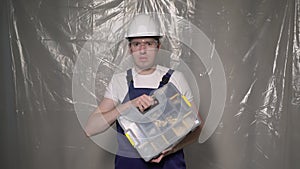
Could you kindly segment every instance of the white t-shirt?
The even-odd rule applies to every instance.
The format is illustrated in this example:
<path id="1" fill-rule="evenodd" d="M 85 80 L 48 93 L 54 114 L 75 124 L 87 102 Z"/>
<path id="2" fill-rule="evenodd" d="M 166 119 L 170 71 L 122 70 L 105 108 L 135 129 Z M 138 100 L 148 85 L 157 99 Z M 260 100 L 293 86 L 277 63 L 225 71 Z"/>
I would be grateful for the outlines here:
<path id="1" fill-rule="evenodd" d="M 104 95 L 105 98 L 108 98 L 113 100 L 118 103 L 121 103 L 124 99 L 128 91 L 128 86 L 126 76 L 127 76 L 127 72 L 125 70 L 125 72 L 114 74 L 109 84 L 106 89 L 106 91 Z M 132 74 L 135 88 L 148 88 L 157 89 L 159 86 L 160 81 L 161 81 L 163 76 L 168 72 L 169 68 L 164 67 L 159 65 L 157 65 L 155 70 L 153 73 L 146 75 L 142 75 L 137 73 L 133 67 L 132 72 Z M 172 82 L 181 93 L 183 95 L 190 101 L 192 101 L 193 97 L 189 86 L 182 73 L 178 71 L 174 71 L 169 81 L 170 82 Z"/>

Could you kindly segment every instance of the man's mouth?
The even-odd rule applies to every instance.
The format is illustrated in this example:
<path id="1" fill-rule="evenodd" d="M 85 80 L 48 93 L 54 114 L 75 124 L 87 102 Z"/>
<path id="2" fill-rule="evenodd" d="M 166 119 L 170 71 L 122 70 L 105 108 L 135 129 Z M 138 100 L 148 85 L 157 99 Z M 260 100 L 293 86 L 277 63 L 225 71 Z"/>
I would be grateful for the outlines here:
<path id="1" fill-rule="evenodd" d="M 146 57 L 139 57 L 139 60 L 142 61 L 147 61 L 149 59 Z"/>

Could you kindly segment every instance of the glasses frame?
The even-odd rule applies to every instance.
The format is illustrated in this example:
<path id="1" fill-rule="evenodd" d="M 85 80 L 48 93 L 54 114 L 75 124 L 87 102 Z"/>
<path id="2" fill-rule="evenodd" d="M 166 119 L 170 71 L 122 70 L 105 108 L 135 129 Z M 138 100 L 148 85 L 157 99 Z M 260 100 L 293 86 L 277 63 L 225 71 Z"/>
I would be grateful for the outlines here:
<path id="1" fill-rule="evenodd" d="M 130 47 L 134 48 L 135 49 L 139 49 L 143 46 L 148 49 L 153 49 L 157 47 L 158 47 L 159 43 L 157 40 L 149 40 L 145 41 L 133 41 L 129 42 Z"/>

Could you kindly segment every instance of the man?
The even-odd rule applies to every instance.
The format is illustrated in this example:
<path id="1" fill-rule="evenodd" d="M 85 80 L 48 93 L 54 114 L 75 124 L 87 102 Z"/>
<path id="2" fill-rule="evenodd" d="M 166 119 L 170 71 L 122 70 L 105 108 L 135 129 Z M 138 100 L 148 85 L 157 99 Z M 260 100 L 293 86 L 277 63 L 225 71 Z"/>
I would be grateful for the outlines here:
<path id="1" fill-rule="evenodd" d="M 126 37 L 129 43 L 129 51 L 132 56 L 134 64 L 133 68 L 125 72 L 120 73 L 113 76 L 111 81 L 107 88 L 104 98 L 99 105 L 96 111 L 90 115 L 85 131 L 88 136 L 103 132 L 113 124 L 121 113 L 132 106 L 136 107 L 142 112 L 149 107 L 154 104 L 153 98 L 149 95 L 151 91 L 161 87 L 167 83 L 172 82 L 182 94 L 186 96 L 189 101 L 193 104 L 191 91 L 184 77 L 180 72 L 172 70 L 154 63 L 158 52 L 161 46 L 160 41 L 161 36 L 156 22 L 148 15 L 141 14 L 136 16 L 130 24 Z M 115 161 L 115 169 L 135 169 L 154 168 L 177 169 L 182 169 L 186 168 L 182 147 L 195 141 L 198 137 L 202 127 L 197 127 L 194 131 L 190 133 L 177 145 L 162 152 L 157 158 L 153 159 L 149 162 L 146 162 L 137 155 L 137 153 L 124 136 L 124 132 L 118 123 L 116 122 L 118 133 L 122 133 L 118 135 L 119 148 Z M 196 110 L 195 106 L 192 107 Z"/>

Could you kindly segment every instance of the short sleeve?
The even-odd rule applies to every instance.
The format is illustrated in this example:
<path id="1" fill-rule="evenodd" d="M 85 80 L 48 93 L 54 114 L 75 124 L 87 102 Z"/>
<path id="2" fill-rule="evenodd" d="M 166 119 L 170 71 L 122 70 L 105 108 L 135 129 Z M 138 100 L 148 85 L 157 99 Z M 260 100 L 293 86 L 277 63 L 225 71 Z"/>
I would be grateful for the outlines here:
<path id="1" fill-rule="evenodd" d="M 180 71 L 175 71 L 171 77 L 170 82 L 172 82 L 177 88 L 181 93 L 183 95 L 191 102 L 193 101 L 193 96 L 190 88 L 185 78 L 184 77 L 183 73 L 179 72 Z"/>
<path id="2" fill-rule="evenodd" d="M 117 103 L 119 103 L 123 101 L 128 91 L 128 87 L 126 79 L 126 75 L 125 73 L 122 73 L 118 74 L 114 74 L 110 82 L 107 87 L 105 92 L 104 97 L 107 98 L 111 99 Z"/>
<path id="3" fill-rule="evenodd" d="M 115 89 L 114 88 L 115 85 L 112 84 L 115 84 L 115 77 L 113 76 L 110 82 L 106 88 L 106 90 L 104 96 L 106 98 L 112 99 L 113 101 L 118 102 L 119 102 L 118 98 L 115 92 L 113 92 L 117 90 Z"/>

